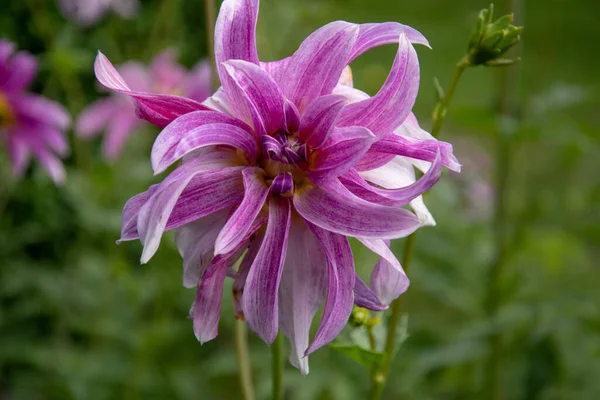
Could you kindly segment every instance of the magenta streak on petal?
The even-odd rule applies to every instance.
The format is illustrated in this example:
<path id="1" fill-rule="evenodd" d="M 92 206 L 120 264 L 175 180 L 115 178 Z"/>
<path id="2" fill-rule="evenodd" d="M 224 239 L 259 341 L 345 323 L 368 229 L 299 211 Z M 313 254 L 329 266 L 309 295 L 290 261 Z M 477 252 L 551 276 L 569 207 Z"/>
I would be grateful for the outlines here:
<path id="1" fill-rule="evenodd" d="M 132 91 L 108 59 L 99 51 L 94 66 L 96 76 L 100 83 L 110 89 L 128 95 L 137 100 L 137 113 L 139 117 L 146 120 L 159 127 L 164 127 L 180 116 L 195 111 L 211 109 L 193 100 L 178 96 L 170 95 L 163 95 Z"/>
<path id="2" fill-rule="evenodd" d="M 391 134 L 384 137 L 380 140 L 373 144 L 370 150 L 375 153 L 385 153 L 409 157 L 430 162 L 434 161 L 437 153 L 440 152 L 442 164 L 451 170 L 460 173 L 461 167 L 453 152 L 452 145 L 445 142 L 434 140 L 423 140 Z"/>
<path id="3" fill-rule="evenodd" d="M 377 297 L 382 304 L 389 305 L 394 300 L 407 290 L 410 282 L 403 269 L 400 266 L 400 269 L 390 263 L 386 258 L 382 257 L 375 266 L 372 272 L 370 282 L 372 288 Z"/>
<path id="4" fill-rule="evenodd" d="M 310 228 L 319 241 L 326 258 L 328 266 L 327 273 L 328 286 L 326 300 L 321 323 L 312 343 L 306 351 L 306 356 L 330 342 L 341 332 L 347 322 L 352 310 L 354 299 L 355 272 L 352 252 L 348 241 L 346 237 L 324 230 L 309 223 Z"/>
<path id="5" fill-rule="evenodd" d="M 363 126 L 370 129 L 374 134 L 380 137 L 391 132 L 403 123 L 411 111 L 417 96 L 419 85 L 419 66 L 416 51 L 404 35 L 400 35 L 399 46 L 397 54 L 387 79 L 377 94 L 369 99 L 349 104 L 343 109 L 339 119 L 338 126 Z"/>
<path id="6" fill-rule="evenodd" d="M 363 157 L 354 167 L 358 171 L 364 171 L 378 168 L 385 165 L 395 158 L 395 155 L 391 154 L 383 153 L 377 153 L 370 150 Z"/>
<path id="7" fill-rule="evenodd" d="M 309 105 L 303 114 L 301 119 L 298 137 L 309 146 L 314 149 L 318 148 L 326 142 L 337 118 L 339 113 L 347 102 L 344 97 L 337 95 L 329 95 L 320 97 Z"/>
<path id="8" fill-rule="evenodd" d="M 293 191 L 294 185 L 293 178 L 291 174 L 286 172 L 278 175 L 275 177 L 271 185 L 271 192 L 281 195 L 285 197 L 290 197 L 293 195 Z"/>
<path id="9" fill-rule="evenodd" d="M 409 211 L 399 208 L 370 203 L 354 195 L 337 180 L 323 181 L 319 186 L 308 185 L 302 188 L 296 188 L 294 198 L 294 205 L 299 214 L 308 221 L 326 230 L 348 236 L 390 239 L 404 237 L 415 231 L 420 226 L 418 218 Z"/>
<path id="10" fill-rule="evenodd" d="M 257 65 L 241 60 L 231 60 L 224 63 L 224 67 L 235 86 L 224 86 L 228 92 L 237 91 L 238 93 L 234 95 L 236 99 L 241 99 L 241 102 L 232 104 L 234 108 L 240 106 L 246 106 L 254 126 L 255 130 L 259 135 L 266 134 L 272 134 L 280 128 L 284 117 L 285 100 L 278 85 L 269 75 Z"/>
<path id="11" fill-rule="evenodd" d="M 286 70 L 282 75 L 280 84 L 286 97 L 293 102 L 301 113 L 307 105 L 320 96 L 330 94 L 337 83 L 342 71 L 346 67 L 349 54 L 358 34 L 358 26 L 342 21 L 337 21 L 328 24 L 315 31 L 305 40 L 294 54 L 288 64 Z"/>
<path id="12" fill-rule="evenodd" d="M 349 57 L 348 64 L 363 53 L 375 47 L 388 44 L 394 44 L 398 43 L 398 37 L 403 33 L 410 42 L 423 45 L 430 47 L 426 38 L 419 32 L 413 28 L 396 22 L 386 22 L 384 23 L 372 23 L 360 24 L 358 36 L 355 44 Z"/>
<path id="13" fill-rule="evenodd" d="M 229 219 L 219 234 L 216 240 L 214 249 L 215 255 L 227 253 L 237 246 L 243 238 L 245 234 L 251 227 L 252 221 L 254 221 L 264 204 L 270 189 L 265 182 L 263 169 L 255 167 L 247 167 L 242 172 L 245 191 L 243 201 Z"/>
<path id="14" fill-rule="evenodd" d="M 185 134 L 173 152 L 169 153 L 170 157 L 164 158 L 156 166 L 155 171 L 159 173 L 163 171 L 176 161 L 192 151 L 205 147 L 223 145 L 232 147 L 243 151 L 248 161 L 252 163 L 255 159 L 257 155 L 257 145 L 255 139 L 244 130 L 236 126 L 223 123 L 214 123 L 200 126 L 192 129 Z"/>
<path id="15" fill-rule="evenodd" d="M 369 130 L 363 127 L 354 126 L 352 127 L 336 128 L 336 140 L 330 140 L 327 144 L 315 151 L 309 162 L 309 176 L 311 180 L 320 180 L 326 178 L 334 178 L 344 174 L 363 157 L 374 142 L 376 138 Z"/>
<path id="16" fill-rule="evenodd" d="M 237 318 L 242 318 L 244 314 L 242 301 L 246 280 L 253 262 L 261 247 L 264 235 L 259 230 L 253 239 L 252 239 L 247 252 L 238 269 L 234 276 L 233 288 L 233 296 L 235 312 Z"/>
<path id="17" fill-rule="evenodd" d="M 271 136 L 265 135 L 261 136 L 263 156 L 267 158 L 267 159 L 280 160 L 282 155 L 282 144 L 278 140 Z"/>
<path id="18" fill-rule="evenodd" d="M 269 345 L 274 341 L 278 332 L 278 290 L 287 248 L 288 237 L 291 219 L 291 210 L 290 201 L 275 195 L 269 197 L 269 218 L 264 239 L 247 278 L 243 298 L 244 315 L 251 329 Z"/>
<path id="19" fill-rule="evenodd" d="M 366 284 L 358 275 L 355 277 L 354 296 L 354 302 L 357 306 L 369 309 L 375 311 L 383 311 L 389 308 L 387 305 L 381 304 L 377 296 Z"/>
<path id="20" fill-rule="evenodd" d="M 327 286 L 327 264 L 319 243 L 317 239 L 301 218 L 294 217 L 291 225 L 289 240 L 290 244 L 286 257 L 279 292 L 279 316 L 280 328 L 289 340 L 291 345 L 290 362 L 305 375 L 309 373 L 308 360 L 304 355 L 309 345 L 309 335 L 312 320 L 324 300 Z"/>
<path id="21" fill-rule="evenodd" d="M 284 113 L 285 120 L 282 124 L 282 129 L 287 132 L 292 133 L 298 132 L 300 125 L 300 118 L 299 111 L 293 103 L 286 99 L 285 102 L 285 115 Z"/>
<path id="22" fill-rule="evenodd" d="M 170 124 L 158 135 L 152 148 L 151 159 L 154 172 L 160 174 L 164 169 L 165 160 L 173 158 L 173 155 L 181 141 L 186 138 L 189 132 L 202 126 L 212 124 L 226 124 L 234 126 L 245 131 L 248 138 L 253 138 L 252 129 L 246 124 L 234 118 L 222 113 L 213 111 L 196 111 L 179 117 Z"/>
<path id="23" fill-rule="evenodd" d="M 430 169 L 419 179 L 410 185 L 401 188 L 393 189 L 378 188 L 368 183 L 359 175 L 355 172 L 346 174 L 342 179 L 367 191 L 384 198 L 393 201 L 395 205 L 404 206 L 434 186 L 440 178 L 442 165 L 441 162 L 441 155 L 438 151 Z"/>

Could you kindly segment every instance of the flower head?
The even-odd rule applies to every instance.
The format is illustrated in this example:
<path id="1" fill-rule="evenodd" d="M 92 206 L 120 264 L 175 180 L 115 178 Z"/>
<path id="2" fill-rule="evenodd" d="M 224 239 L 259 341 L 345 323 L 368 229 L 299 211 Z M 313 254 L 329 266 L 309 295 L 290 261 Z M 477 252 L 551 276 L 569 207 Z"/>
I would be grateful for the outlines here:
<path id="1" fill-rule="evenodd" d="M 178 94 L 200 101 L 204 100 L 210 95 L 211 81 L 211 74 L 210 67 L 206 61 L 199 62 L 192 70 L 188 71 L 176 62 L 176 53 L 172 50 L 165 50 L 156 56 L 148 67 L 136 62 L 128 62 L 119 67 L 120 74 L 131 89 L 139 91 L 166 94 Z M 140 126 L 140 121 L 136 115 L 136 106 L 132 100 L 124 95 L 117 93 L 109 97 L 97 101 L 81 112 L 76 123 L 76 131 L 79 136 L 85 138 L 91 138 L 99 135 L 102 131 L 106 131 L 103 145 L 103 154 L 109 160 L 114 160 L 119 156 L 128 137 L 134 133 Z"/>
<path id="2" fill-rule="evenodd" d="M 58 4 L 62 12 L 66 17 L 83 26 L 90 26 L 96 23 L 106 13 L 111 10 L 119 15 L 123 17 L 131 17 L 137 11 L 138 5 L 138 0 L 58 0 Z"/>
<path id="3" fill-rule="evenodd" d="M 101 53 L 96 60 L 96 73 L 103 84 L 135 98 L 144 118 L 166 127 L 154 143 L 151 159 L 155 173 L 160 173 L 181 159 L 181 164 L 159 184 L 129 200 L 123 211 L 122 240 L 140 239 L 144 246 L 142 262 L 148 261 L 158 248 L 162 232 L 175 228 L 176 243 L 184 260 L 184 286 L 197 286 L 197 296 L 191 311 L 196 336 L 202 343 L 217 336 L 222 287 L 226 274 L 232 276 L 236 311 L 267 344 L 273 342 L 280 328 L 292 343 L 291 362 L 304 373 L 308 373 L 307 355 L 334 339 L 345 326 L 354 305 L 380 310 L 387 308 L 384 302 L 406 290 L 408 283 L 400 264 L 388 247 L 388 240 L 406 236 L 423 225 L 434 223 L 419 197 L 439 180 L 442 166 L 459 169 L 450 145 L 425 137 L 411 113 L 419 85 L 419 65 L 412 43 L 428 43 L 416 30 L 398 23 L 357 24 L 340 21 L 330 23 L 311 34 L 291 57 L 275 62 L 260 62 L 256 51 L 255 30 L 258 12 L 258 0 L 224 0 L 215 29 L 215 55 L 222 87 L 202 105 L 182 98 L 159 97 L 129 90 L 107 59 Z M 369 49 L 384 44 L 397 44 L 398 50 L 389 77 L 373 98 L 351 86 L 350 62 Z M 355 237 L 385 260 L 374 282 L 392 275 L 398 285 L 372 290 L 356 276 L 352 253 L 347 237 Z M 312 342 L 308 341 L 310 323 L 324 301 L 323 319 Z M 415 180 L 413 164 L 426 170 L 421 179 Z M 417 215 L 403 207 L 411 204 Z M 237 270 L 232 267 L 241 259 Z"/>
<path id="4" fill-rule="evenodd" d="M 65 171 L 59 157 L 65 157 L 69 152 L 69 145 L 64 133 L 70 122 L 70 118 L 65 110 L 61 105 L 46 98 L 25 91 L 35 77 L 37 70 L 37 60 L 31 54 L 24 52 L 15 52 L 14 44 L 6 40 L 0 39 L 0 137 L 5 143 L 12 165 L 14 175 L 19 177 L 23 175 L 29 163 L 30 156 L 33 155 L 56 183 L 62 183 L 65 178 Z"/>

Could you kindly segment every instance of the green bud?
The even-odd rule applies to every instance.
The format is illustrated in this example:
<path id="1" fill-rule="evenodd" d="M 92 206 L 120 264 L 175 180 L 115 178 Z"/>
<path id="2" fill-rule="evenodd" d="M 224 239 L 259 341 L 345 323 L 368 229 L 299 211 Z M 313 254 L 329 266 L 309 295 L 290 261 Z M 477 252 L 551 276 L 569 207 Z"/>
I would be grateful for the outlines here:
<path id="1" fill-rule="evenodd" d="M 493 61 L 498 59 L 512 47 L 518 43 L 520 39 L 520 34 L 523 28 L 512 25 L 513 19 L 513 14 L 502 16 L 493 22 L 493 4 L 487 9 L 483 9 L 479 14 L 474 29 L 469 37 L 468 48 L 468 56 L 469 65 L 473 66 L 480 65 L 492 65 L 496 66 L 509 65 L 505 60 L 495 63 Z M 513 63 L 517 60 L 512 60 Z"/>
<path id="2" fill-rule="evenodd" d="M 369 323 L 370 319 L 370 314 L 367 309 L 356 306 L 354 306 L 348 322 L 352 326 L 356 328 L 360 327 L 365 326 Z"/>

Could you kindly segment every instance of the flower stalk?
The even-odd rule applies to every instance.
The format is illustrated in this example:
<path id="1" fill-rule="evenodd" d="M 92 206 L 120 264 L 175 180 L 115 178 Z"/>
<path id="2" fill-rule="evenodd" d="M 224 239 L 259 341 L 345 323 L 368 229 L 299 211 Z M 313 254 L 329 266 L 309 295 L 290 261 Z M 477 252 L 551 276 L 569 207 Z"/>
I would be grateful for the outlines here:
<path id="1" fill-rule="evenodd" d="M 272 364 L 272 382 L 273 400 L 283 400 L 284 396 L 283 385 L 283 372 L 284 368 L 283 357 L 283 342 L 282 335 L 278 334 L 276 340 L 271 344 Z"/>
<path id="2" fill-rule="evenodd" d="M 236 319 L 234 326 L 235 342 L 236 356 L 237 354 L 238 361 L 240 385 L 242 389 L 242 395 L 244 400 L 255 400 L 254 389 L 252 379 L 252 373 L 247 341 L 247 330 L 245 321 Z"/>

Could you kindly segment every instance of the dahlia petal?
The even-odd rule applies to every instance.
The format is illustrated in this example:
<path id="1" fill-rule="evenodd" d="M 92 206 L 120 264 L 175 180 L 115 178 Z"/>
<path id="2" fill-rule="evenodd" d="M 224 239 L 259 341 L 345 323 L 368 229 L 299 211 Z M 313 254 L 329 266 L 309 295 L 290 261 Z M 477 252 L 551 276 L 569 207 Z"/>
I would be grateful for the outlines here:
<path id="1" fill-rule="evenodd" d="M 215 255 L 228 253 L 234 248 L 238 246 L 240 242 L 251 227 L 251 225 L 261 210 L 269 192 L 269 188 L 266 184 L 264 178 L 264 173 L 261 168 L 253 167 L 248 167 L 242 171 L 245 192 L 243 201 L 228 220 L 217 237 L 215 244 L 214 251 Z"/>
<path id="2" fill-rule="evenodd" d="M 372 23 L 360 24 L 358 36 L 350 54 L 348 63 L 349 63 L 365 52 L 375 47 L 388 44 L 394 44 L 398 42 L 398 37 L 403 33 L 411 43 L 421 44 L 430 47 L 426 38 L 419 32 L 412 27 L 395 22 L 386 22 L 384 23 Z"/>
<path id="3" fill-rule="evenodd" d="M 121 221 L 122 220 L 121 236 L 117 243 L 118 244 L 124 241 L 134 240 L 140 238 L 137 229 L 137 222 L 140 209 L 141 209 L 152 196 L 154 192 L 158 189 L 160 185 L 151 185 L 147 191 L 138 194 L 127 201 L 123 209 Z"/>
<path id="4" fill-rule="evenodd" d="M 329 136 L 330 132 L 333 127 L 339 113 L 346 103 L 346 101 L 342 96 L 336 95 L 326 95 L 318 98 L 307 107 L 301 118 L 298 134 L 299 138 L 311 148 L 316 149 L 325 143 Z"/>
<path id="5" fill-rule="evenodd" d="M 93 103 L 82 111 L 77 118 L 75 125 L 75 130 L 77 135 L 82 138 L 91 138 L 96 136 L 102 132 L 106 128 L 108 124 L 115 115 L 121 112 L 125 112 L 129 114 L 133 114 L 133 110 L 123 110 L 124 103 L 113 97 L 108 97 L 99 100 Z"/>
<path id="6" fill-rule="evenodd" d="M 274 341 L 278 332 L 278 291 L 287 249 L 288 237 L 291 219 L 291 208 L 289 200 L 276 196 L 270 196 L 269 201 L 269 218 L 265 235 L 260 249 L 253 263 L 247 278 L 243 298 L 244 315 L 251 329 L 269 345 Z"/>
<path id="7" fill-rule="evenodd" d="M 56 129 L 45 126 L 38 128 L 37 133 L 50 149 L 63 158 L 69 154 L 70 150 L 69 144 L 64 132 Z"/>
<path id="8" fill-rule="evenodd" d="M 140 210 L 138 217 L 138 231 L 144 246 L 141 259 L 141 263 L 146 263 L 152 256 L 158 248 L 162 234 L 166 230 L 172 229 L 237 203 L 241 200 L 241 167 L 232 167 L 203 170 L 197 167 L 194 170 L 185 164 L 174 171 L 160 186 Z M 170 178 L 169 177 L 183 175 L 182 179 Z"/>
<path id="9" fill-rule="evenodd" d="M 317 311 L 325 298 L 327 282 L 327 275 L 326 262 L 317 239 L 304 222 L 299 218 L 295 218 L 291 224 L 289 238 L 290 244 L 286 257 L 279 289 L 279 314 L 280 328 L 289 340 L 291 345 L 290 362 L 305 375 L 309 373 L 308 360 L 304 355 L 309 345 L 309 333 L 312 321 Z"/>
<path id="10" fill-rule="evenodd" d="M 153 167 L 157 174 L 165 170 L 172 164 L 187 154 L 193 151 L 204 147 L 221 145 L 234 147 L 243 151 L 248 160 L 255 160 L 257 153 L 257 148 L 256 141 L 243 129 L 234 125 L 223 123 L 216 123 L 196 127 L 186 132 L 175 149 L 169 152 L 161 158 L 163 147 L 159 147 L 156 156 L 153 149 L 152 160 L 156 160 Z"/>
<path id="11" fill-rule="evenodd" d="M 418 218 L 410 212 L 401 208 L 370 203 L 354 195 L 337 180 L 323 181 L 318 186 L 310 185 L 295 188 L 294 205 L 299 214 L 311 223 L 329 231 L 348 236 L 390 239 L 404 237 L 415 231 L 420 226 Z"/>
<path id="12" fill-rule="evenodd" d="M 281 86 L 282 82 L 284 82 L 284 74 L 292 58 L 291 56 L 280 60 L 269 62 L 260 62 L 260 67 L 264 70 Z"/>
<path id="13" fill-rule="evenodd" d="M 403 124 L 394 131 L 395 134 L 401 136 L 424 140 L 437 140 L 428 132 L 421 128 L 415 115 L 411 112 Z M 425 161 L 413 159 L 412 164 L 420 170 L 426 172 L 430 166 L 430 163 Z"/>
<path id="14" fill-rule="evenodd" d="M 255 130 L 259 136 L 273 133 L 280 128 L 284 115 L 284 98 L 278 85 L 269 75 L 257 65 L 241 60 L 229 60 L 223 66 L 230 79 L 224 80 L 224 88 L 231 101 L 232 108 L 240 118 L 253 124 Z"/>
<path id="15" fill-rule="evenodd" d="M 388 306 L 381 303 L 377 296 L 366 284 L 358 275 L 355 276 L 354 297 L 354 302 L 357 306 L 369 309 L 375 311 L 382 311 L 387 310 Z"/>
<path id="16" fill-rule="evenodd" d="M 23 90 L 29 86 L 33 80 L 37 72 L 37 68 L 38 64 L 36 58 L 32 55 L 26 52 L 18 52 L 10 58 L 6 73 L 0 75 L 0 86 L 4 91 L 9 92 Z"/>
<path id="17" fill-rule="evenodd" d="M 30 156 L 30 152 L 25 142 L 19 139 L 19 132 L 7 135 L 5 138 L 8 154 L 12 165 L 13 174 L 17 177 L 22 177 L 29 163 Z M 3 44 L 0 40 L 0 45 Z"/>
<path id="18" fill-rule="evenodd" d="M 278 175 L 274 178 L 270 189 L 272 193 L 278 194 L 284 197 L 290 197 L 293 195 L 294 183 L 292 174 L 288 172 L 285 172 Z"/>
<path id="19" fill-rule="evenodd" d="M 256 26 L 259 8 L 259 0 L 226 0 L 222 3 L 215 26 L 215 58 L 220 78 L 222 83 L 227 76 L 222 63 L 232 59 L 247 61 L 258 65 L 259 61 L 256 46 Z"/>
<path id="20" fill-rule="evenodd" d="M 41 122 L 60 130 L 64 130 L 68 128 L 71 119 L 66 109 L 60 103 L 52 101 L 44 97 L 25 93 L 11 97 L 13 108 L 19 119 L 25 120 L 29 122 L 37 123 Z"/>
<path id="21" fill-rule="evenodd" d="M 220 316 L 223 288 L 229 259 L 226 256 L 222 255 L 214 258 L 207 267 L 206 270 L 199 281 L 195 299 L 191 314 L 193 318 L 193 330 L 198 341 L 202 344 L 215 338 L 218 334 L 218 325 Z"/>
<path id="22" fill-rule="evenodd" d="M 300 118 L 299 111 L 293 103 L 286 99 L 285 102 L 285 120 L 283 126 L 284 130 L 291 133 L 298 132 L 300 125 Z"/>
<path id="23" fill-rule="evenodd" d="M 336 21 L 326 25 L 311 34 L 301 45 L 291 58 L 286 69 L 282 74 L 280 84 L 286 97 L 292 101 L 302 113 L 307 105 L 320 96 L 330 94 L 336 85 L 343 70 L 347 63 L 348 57 L 357 35 L 359 29 L 356 25 L 341 21 Z"/>
<path id="24" fill-rule="evenodd" d="M 400 136 L 395 134 L 385 136 L 380 140 L 374 143 L 368 152 L 393 154 L 431 162 L 435 160 L 437 154 L 440 153 L 442 164 L 451 170 L 457 172 L 461 171 L 461 165 L 453 154 L 452 145 L 443 141 L 431 140 L 423 140 Z"/>
<path id="25" fill-rule="evenodd" d="M 196 101 L 179 96 L 154 94 L 144 92 L 132 91 L 121 76 L 102 52 L 98 52 L 94 66 L 96 76 L 100 83 L 109 89 L 128 95 L 136 100 L 137 109 L 136 111 L 139 117 L 146 120 L 159 127 L 164 127 L 180 116 L 194 111 L 205 110 L 210 110 L 209 108 Z"/>
<path id="26" fill-rule="evenodd" d="M 406 186 L 394 189 L 378 188 L 369 184 L 358 174 L 347 174 L 344 178 L 364 189 L 390 200 L 394 201 L 396 205 L 403 206 L 412 201 L 435 185 L 441 176 L 442 165 L 440 152 L 438 151 L 431 168 L 419 179 L 410 184 Z M 376 176 L 376 173 L 368 175 L 371 176 Z"/>
<path id="27" fill-rule="evenodd" d="M 206 268 L 214 257 L 214 249 L 215 241 L 220 231 L 224 225 L 230 212 L 229 208 L 219 211 L 182 226 L 175 230 L 175 241 L 179 252 L 183 260 L 183 287 L 190 288 L 197 286 L 199 280 Z"/>
<path id="28" fill-rule="evenodd" d="M 407 290 L 409 285 L 409 280 L 401 266 L 399 269 L 387 260 L 386 258 L 382 257 L 378 262 L 372 272 L 370 282 L 373 291 L 381 303 L 388 306 L 394 300 Z"/>
<path id="29" fill-rule="evenodd" d="M 187 139 L 190 135 L 195 136 L 199 136 L 198 139 L 202 139 L 202 135 L 211 134 L 202 129 L 205 126 L 222 127 L 225 123 L 231 127 L 223 127 L 226 132 L 234 132 L 230 136 L 234 137 L 243 145 L 242 149 L 247 148 L 250 154 L 256 154 L 256 146 L 254 143 L 250 144 L 253 139 L 253 134 L 251 129 L 248 125 L 237 119 L 219 112 L 211 111 L 195 111 L 177 118 L 162 131 L 156 139 L 151 152 L 151 159 L 153 170 L 157 174 L 163 171 L 170 165 L 184 155 L 182 154 L 176 156 L 177 151 L 181 143 Z"/>
<path id="30" fill-rule="evenodd" d="M 390 133 L 399 126 L 407 117 L 412 109 L 415 102 L 419 86 L 419 66 L 416 52 L 404 34 L 400 35 L 398 52 L 386 81 L 376 95 L 368 99 L 347 105 L 342 111 L 337 126 L 363 126 L 370 129 L 375 135 L 380 136 Z"/>
<path id="31" fill-rule="evenodd" d="M 32 146 L 31 149 L 35 157 L 51 178 L 56 184 L 61 184 L 65 182 L 66 177 L 66 173 L 63 165 L 60 159 L 53 154 L 44 147 L 40 146 Z"/>
<path id="32" fill-rule="evenodd" d="M 309 162 L 309 177 L 313 179 L 334 178 L 342 175 L 353 167 L 366 153 L 376 138 L 368 129 L 357 126 L 352 127 L 336 128 L 335 132 L 337 136 L 335 140 L 330 140 L 329 143 L 315 151 Z"/>
<path id="33" fill-rule="evenodd" d="M 221 86 L 216 92 L 212 94 L 212 95 L 202 102 L 202 104 L 215 111 L 231 116 L 233 116 L 233 112 L 230 105 L 226 94 L 223 88 Z"/>
<path id="34" fill-rule="evenodd" d="M 304 354 L 308 355 L 330 342 L 341 332 L 347 322 L 352 310 L 354 302 L 354 296 L 355 274 L 353 257 L 349 242 L 346 237 L 336 234 L 313 225 L 309 225 L 319 242 L 327 260 L 328 267 L 327 272 L 327 294 L 321 323 L 313 341 Z"/>
<path id="35" fill-rule="evenodd" d="M 380 239 L 367 238 L 357 237 L 358 240 L 369 249 L 381 257 L 394 268 L 399 271 L 403 271 L 400 263 L 389 247 L 389 240 L 385 241 Z"/>

